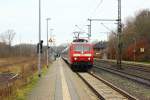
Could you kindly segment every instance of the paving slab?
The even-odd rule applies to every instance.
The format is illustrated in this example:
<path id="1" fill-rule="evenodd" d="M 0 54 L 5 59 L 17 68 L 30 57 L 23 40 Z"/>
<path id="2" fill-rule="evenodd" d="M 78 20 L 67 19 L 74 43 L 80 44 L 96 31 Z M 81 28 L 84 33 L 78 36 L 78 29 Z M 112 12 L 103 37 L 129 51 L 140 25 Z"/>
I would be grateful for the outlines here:
<path id="1" fill-rule="evenodd" d="M 46 75 L 42 77 L 41 78 L 34 89 L 29 94 L 27 98 L 27 100 L 98 100 L 98 99 L 95 95 L 77 75 L 72 71 L 64 61 L 60 58 L 59 58 L 50 66 Z"/>

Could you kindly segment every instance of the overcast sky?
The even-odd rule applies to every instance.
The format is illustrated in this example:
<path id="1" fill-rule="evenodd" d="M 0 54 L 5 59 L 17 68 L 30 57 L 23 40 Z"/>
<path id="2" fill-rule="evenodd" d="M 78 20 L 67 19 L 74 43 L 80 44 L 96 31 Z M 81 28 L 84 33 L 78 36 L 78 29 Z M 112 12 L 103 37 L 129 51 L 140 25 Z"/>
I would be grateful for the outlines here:
<path id="1" fill-rule="evenodd" d="M 87 25 L 89 24 L 87 20 L 89 18 L 99 18 L 116 19 L 117 17 L 117 1 L 119 0 L 41 0 L 42 4 L 42 38 L 45 44 L 46 42 L 46 18 L 49 17 L 51 18 L 51 21 L 49 21 L 49 31 L 52 27 L 54 29 L 52 32 L 55 37 L 56 41 L 56 44 L 59 44 L 68 42 L 72 39 L 73 35 L 73 31 L 80 30 L 74 25 L 77 25 L 85 31 L 87 32 Z M 16 33 L 15 39 L 13 44 L 24 43 L 37 43 L 38 41 L 38 0 L 0 0 L 0 33 L 4 32 L 8 29 L 14 29 Z M 150 8 L 150 0 L 122 0 L 122 15 L 123 23 L 130 16 L 134 16 L 138 11 L 143 9 Z M 106 40 L 108 35 L 104 32 L 110 32 L 105 27 L 101 25 L 101 22 L 92 22 L 92 40 Z M 104 22 L 104 24 L 112 30 L 116 30 L 116 25 L 112 22 Z"/>

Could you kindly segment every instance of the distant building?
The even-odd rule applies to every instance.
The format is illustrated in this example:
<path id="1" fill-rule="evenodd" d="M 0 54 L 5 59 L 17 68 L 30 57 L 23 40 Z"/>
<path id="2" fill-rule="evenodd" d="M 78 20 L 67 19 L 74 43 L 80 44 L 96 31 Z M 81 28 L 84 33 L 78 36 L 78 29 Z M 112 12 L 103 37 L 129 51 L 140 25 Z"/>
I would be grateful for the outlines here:
<path id="1" fill-rule="evenodd" d="M 107 42 L 103 41 L 101 41 L 99 42 L 95 44 L 94 43 L 93 49 L 94 47 L 94 57 L 96 58 L 107 59 Z"/>

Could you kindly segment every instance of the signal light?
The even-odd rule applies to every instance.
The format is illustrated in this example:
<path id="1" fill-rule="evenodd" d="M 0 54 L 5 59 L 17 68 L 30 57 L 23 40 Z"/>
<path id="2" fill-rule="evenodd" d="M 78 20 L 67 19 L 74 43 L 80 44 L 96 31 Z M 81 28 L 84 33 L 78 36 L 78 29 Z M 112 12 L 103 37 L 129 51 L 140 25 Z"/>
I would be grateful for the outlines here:
<path id="1" fill-rule="evenodd" d="M 40 53 L 43 53 L 43 40 L 41 40 L 40 43 Z"/>
<path id="2" fill-rule="evenodd" d="M 75 60 L 77 60 L 76 56 L 74 59 Z"/>
<path id="3" fill-rule="evenodd" d="M 43 40 L 41 40 L 40 43 L 37 44 L 37 53 L 39 53 L 39 47 L 40 49 L 40 53 L 43 53 Z"/>

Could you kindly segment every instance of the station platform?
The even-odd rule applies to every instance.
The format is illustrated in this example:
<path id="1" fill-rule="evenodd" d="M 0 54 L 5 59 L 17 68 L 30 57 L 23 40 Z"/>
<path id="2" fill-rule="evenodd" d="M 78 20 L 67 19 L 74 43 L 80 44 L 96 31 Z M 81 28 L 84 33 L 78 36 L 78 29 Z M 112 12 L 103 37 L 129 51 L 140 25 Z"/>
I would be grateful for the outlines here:
<path id="1" fill-rule="evenodd" d="M 76 74 L 76 73 L 73 72 L 64 61 L 60 58 L 58 58 L 49 68 L 47 74 L 40 79 L 36 86 L 33 90 L 29 95 L 27 98 L 27 100 L 98 100 L 97 96 L 96 96 Z"/>

